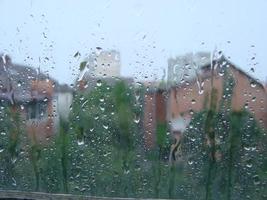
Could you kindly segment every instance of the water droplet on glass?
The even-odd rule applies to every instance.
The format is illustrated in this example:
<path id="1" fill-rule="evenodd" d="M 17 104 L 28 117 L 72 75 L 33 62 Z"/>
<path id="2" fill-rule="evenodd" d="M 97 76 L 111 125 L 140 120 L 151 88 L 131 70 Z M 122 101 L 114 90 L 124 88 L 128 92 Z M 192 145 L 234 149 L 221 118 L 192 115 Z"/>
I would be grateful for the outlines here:
<path id="1" fill-rule="evenodd" d="M 103 104 L 100 105 L 100 110 L 103 111 L 105 111 L 105 108 Z"/>
<path id="2" fill-rule="evenodd" d="M 84 145 L 85 141 L 84 143 L 84 137 L 80 137 L 82 138 L 78 138 L 77 143 L 79 146 Z"/>
<path id="3" fill-rule="evenodd" d="M 250 84 L 251 87 L 254 88 L 256 87 L 256 82 L 255 81 L 251 81 Z"/>
<path id="4" fill-rule="evenodd" d="M 246 166 L 248 168 L 252 168 L 252 163 L 247 163 Z"/>
<path id="5" fill-rule="evenodd" d="M 189 158 L 188 160 L 188 164 L 191 165 L 194 163 L 192 159 L 193 158 Z"/>
<path id="6" fill-rule="evenodd" d="M 137 124 L 140 122 L 140 118 L 139 114 L 135 114 L 134 118 L 134 122 Z"/>
<path id="7" fill-rule="evenodd" d="M 81 56 L 81 55 L 79 51 L 77 51 L 74 55 L 75 58 L 79 56 Z"/>
<path id="8" fill-rule="evenodd" d="M 108 125 L 107 124 L 103 124 L 103 128 L 107 130 L 108 129 Z"/>
<path id="9" fill-rule="evenodd" d="M 82 96 L 78 99 L 81 101 L 85 100 L 84 99 L 84 96 Z"/>
<path id="10" fill-rule="evenodd" d="M 25 106 L 24 108 L 24 105 L 22 105 L 20 106 L 21 110 L 24 110 Z"/>
<path id="11" fill-rule="evenodd" d="M 102 84 L 102 81 L 101 80 L 97 80 L 96 84 L 99 88 Z"/>
<path id="12" fill-rule="evenodd" d="M 140 91 L 138 89 L 136 92 L 135 90 L 135 95 L 136 101 L 138 101 L 140 97 Z"/>
<path id="13" fill-rule="evenodd" d="M 5 136 L 6 134 L 6 132 L 2 131 L 0 134 L 0 135 Z"/>
<path id="14" fill-rule="evenodd" d="M 220 70 L 222 71 L 219 71 L 218 75 L 219 73 L 219 76 L 223 76 L 224 74 L 224 70 Z"/>
<path id="15" fill-rule="evenodd" d="M 16 156 L 12 156 L 11 158 L 11 162 L 14 164 L 17 160 L 17 157 Z"/>
<path id="16" fill-rule="evenodd" d="M 193 143 L 194 141 L 195 143 L 196 139 L 195 137 L 191 137 L 190 139 Z"/>
<path id="17" fill-rule="evenodd" d="M 253 176 L 253 181 L 254 185 L 259 185 L 260 183 L 260 179 L 258 175 L 254 175 L 256 176 Z"/>
<path id="18" fill-rule="evenodd" d="M 12 177 L 12 185 L 15 186 L 17 185 L 15 178 Z"/>
<path id="19" fill-rule="evenodd" d="M 198 80 L 197 79 L 198 92 L 200 95 L 204 93 L 204 82 L 202 82 Z"/>

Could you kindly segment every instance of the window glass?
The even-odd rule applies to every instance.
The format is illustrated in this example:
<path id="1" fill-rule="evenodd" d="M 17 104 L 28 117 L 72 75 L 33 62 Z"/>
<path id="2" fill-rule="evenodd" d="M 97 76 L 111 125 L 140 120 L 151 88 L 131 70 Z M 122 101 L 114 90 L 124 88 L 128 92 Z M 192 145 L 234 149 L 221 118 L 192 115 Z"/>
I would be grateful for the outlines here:
<path id="1" fill-rule="evenodd" d="M 0 53 L 0 198 L 46 199 L 67 198 L 77 199 L 91 197 L 151 199 L 203 199 L 208 200 L 267 199 L 267 62 L 266 57 L 267 47 L 266 0 L 245 1 L 179 0 L 162 1 L 122 0 L 113 1 L 107 0 L 90 1 L 86 0 L 66 1 L 1 0 Z"/>

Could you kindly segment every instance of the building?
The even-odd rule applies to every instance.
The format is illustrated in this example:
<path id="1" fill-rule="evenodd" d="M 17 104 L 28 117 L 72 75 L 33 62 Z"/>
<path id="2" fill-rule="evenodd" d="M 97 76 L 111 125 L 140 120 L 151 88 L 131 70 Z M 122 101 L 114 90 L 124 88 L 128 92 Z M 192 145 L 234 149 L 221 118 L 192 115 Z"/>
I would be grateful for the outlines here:
<path id="1" fill-rule="evenodd" d="M 46 75 L 37 70 L 30 67 L 14 64 L 12 63 L 10 58 L 5 55 L 0 55 L 0 99 L 2 104 L 12 107 L 12 111 L 20 113 L 21 120 L 24 122 L 26 132 L 31 139 L 39 142 L 44 141 L 55 133 L 56 124 L 54 119 L 56 111 L 54 104 L 55 101 L 54 96 L 54 89 L 57 83 L 56 81 L 50 78 Z"/>
<path id="2" fill-rule="evenodd" d="M 166 114 L 167 105 L 167 101 L 166 95 L 168 95 L 167 90 L 159 89 L 149 89 L 146 93 L 144 97 L 143 119 L 143 131 L 144 146 L 148 149 L 154 148 L 153 147 L 156 142 L 156 132 L 157 124 L 160 124 L 167 123 L 167 117 L 166 119 L 167 113 Z"/>
<path id="3" fill-rule="evenodd" d="M 194 53 L 189 53 L 183 56 L 177 56 L 176 58 L 172 58 L 168 59 L 168 69 L 167 82 L 169 87 L 175 85 L 179 84 L 192 79 L 192 78 L 196 77 L 199 72 L 199 69 L 203 66 L 208 65 L 206 64 L 210 63 L 211 58 L 211 54 L 206 52 L 198 52 L 200 53 L 192 54 Z"/>
<path id="4" fill-rule="evenodd" d="M 73 93 L 74 93 L 73 89 L 69 87 L 69 86 L 65 84 L 66 85 L 58 85 L 55 92 L 56 100 L 56 108 L 58 115 L 58 120 L 60 119 L 66 121 L 67 121 L 70 113 L 73 97 Z"/>
<path id="5" fill-rule="evenodd" d="M 120 70 L 121 66 L 120 59 L 120 53 L 117 51 L 113 50 L 107 51 L 99 50 L 98 52 L 94 52 L 89 55 L 88 59 L 85 60 L 86 64 L 84 68 L 84 69 L 81 70 L 77 81 L 77 85 L 81 90 L 85 89 L 90 90 L 94 88 L 99 80 L 105 80 L 105 82 L 110 83 L 112 84 L 115 80 L 116 79 L 121 77 Z"/>
<path id="6" fill-rule="evenodd" d="M 231 104 L 231 110 L 237 111 L 245 109 L 252 113 L 261 126 L 267 128 L 267 94 L 262 84 L 234 65 L 224 57 L 222 57 L 218 60 L 214 60 L 213 63 L 215 68 L 213 78 L 213 83 L 214 87 L 217 91 L 217 108 L 219 109 L 223 94 L 225 78 L 226 69 L 230 77 L 232 77 L 234 82 Z M 168 108 L 167 107 L 168 113 L 167 119 L 171 121 L 173 131 L 182 132 L 191 120 L 191 112 L 197 112 L 203 110 L 210 102 L 212 72 L 210 63 L 207 65 L 202 67 L 201 72 L 199 77 L 180 85 L 173 86 L 169 89 Z"/>
<path id="7" fill-rule="evenodd" d="M 173 136 L 179 139 L 181 134 L 185 131 L 191 120 L 194 113 L 207 109 L 210 102 L 210 96 L 212 88 L 211 83 L 213 80 L 213 88 L 215 88 L 217 92 L 217 109 L 219 109 L 223 98 L 227 98 L 223 94 L 223 90 L 230 90 L 231 85 L 225 86 L 231 82 L 231 78 L 233 82 L 233 88 L 230 105 L 233 111 L 238 111 L 245 109 L 252 113 L 261 127 L 267 129 L 267 94 L 263 85 L 255 79 L 237 67 L 223 56 L 220 56 L 207 64 L 202 66 L 199 70 L 197 76 L 193 76 L 186 81 L 173 84 L 164 90 L 160 89 L 156 89 L 146 93 L 144 100 L 144 118 L 143 123 L 145 134 L 144 139 L 149 148 L 154 145 L 157 123 L 163 121 L 168 122 L 169 128 Z M 212 66 L 214 67 L 214 71 L 211 70 Z M 162 115 L 166 115 L 164 120 Z"/>
<path id="8" fill-rule="evenodd" d="M 86 76 L 89 76 L 97 78 L 110 77 L 120 77 L 120 73 L 121 63 L 120 54 L 119 52 L 114 50 L 106 51 L 102 50 L 98 52 L 94 52 L 89 55 L 88 61 L 85 69 L 86 73 Z"/>

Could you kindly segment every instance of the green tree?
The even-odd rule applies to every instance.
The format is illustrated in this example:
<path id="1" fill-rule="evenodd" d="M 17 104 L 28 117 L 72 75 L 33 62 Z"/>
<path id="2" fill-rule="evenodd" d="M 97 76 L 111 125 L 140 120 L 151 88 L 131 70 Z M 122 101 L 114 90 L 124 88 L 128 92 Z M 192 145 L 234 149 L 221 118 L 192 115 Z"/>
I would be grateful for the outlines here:
<path id="1" fill-rule="evenodd" d="M 267 171 L 264 162 L 264 152 L 266 152 L 266 145 L 263 143 L 267 140 L 264 132 L 259 126 L 252 114 L 245 110 L 236 112 L 231 110 L 231 102 L 234 85 L 233 77 L 227 72 L 224 78 L 224 90 L 223 97 L 220 101 L 220 108 L 215 108 L 218 100 L 214 97 L 216 93 L 214 90 L 211 94 L 211 103 L 209 109 L 195 114 L 186 131 L 182 143 L 182 148 L 185 160 L 183 174 L 186 174 L 184 182 L 180 185 L 182 197 L 192 199 L 244 199 L 248 198 L 257 199 L 264 199 L 266 196 L 264 186 L 266 183 L 266 178 L 263 174 Z"/>
<path id="2" fill-rule="evenodd" d="M 71 166 L 71 184 L 70 188 L 78 193 L 88 193 L 93 195 L 122 196 L 133 196 L 138 186 L 136 182 L 138 178 L 134 174 L 136 171 L 136 145 L 138 144 L 137 137 L 137 125 L 134 121 L 136 110 L 134 103 L 134 92 L 127 84 L 122 81 L 117 81 L 113 87 L 103 82 L 99 83 L 93 91 L 87 92 L 78 92 L 75 94 L 70 121 L 73 122 L 71 126 L 72 131 L 71 136 L 72 148 L 71 161 L 76 164 Z"/>

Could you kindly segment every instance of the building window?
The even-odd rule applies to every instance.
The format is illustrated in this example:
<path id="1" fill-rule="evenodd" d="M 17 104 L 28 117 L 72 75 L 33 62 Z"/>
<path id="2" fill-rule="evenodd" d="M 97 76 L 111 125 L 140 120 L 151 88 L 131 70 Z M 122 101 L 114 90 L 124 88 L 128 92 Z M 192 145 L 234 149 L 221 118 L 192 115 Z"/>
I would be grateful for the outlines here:
<path id="1" fill-rule="evenodd" d="M 31 102 L 30 102 L 27 107 L 27 119 L 41 119 L 46 117 L 47 115 L 47 107 L 48 107 L 46 102 L 41 101 L 37 101 L 35 100 Z"/>

